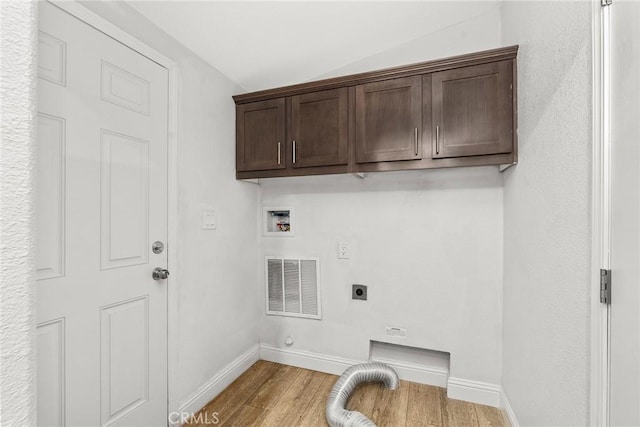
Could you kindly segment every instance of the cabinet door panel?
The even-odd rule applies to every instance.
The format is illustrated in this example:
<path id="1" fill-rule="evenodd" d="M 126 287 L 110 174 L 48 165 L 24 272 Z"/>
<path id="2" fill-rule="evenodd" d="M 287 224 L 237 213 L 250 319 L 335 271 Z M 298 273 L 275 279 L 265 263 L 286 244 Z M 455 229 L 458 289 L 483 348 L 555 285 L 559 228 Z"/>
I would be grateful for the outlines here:
<path id="1" fill-rule="evenodd" d="M 421 103 L 422 99 L 421 76 L 409 77 L 370 83 L 356 86 L 356 163 L 421 159 Z"/>
<path id="2" fill-rule="evenodd" d="M 513 138 L 512 64 L 510 60 L 435 73 L 432 77 L 433 109 L 433 158 L 441 158 L 506 153 L 512 152 Z"/>
<path id="3" fill-rule="evenodd" d="M 291 106 L 292 166 L 296 168 L 318 166 L 343 165 L 348 163 L 348 92 L 346 87 L 341 89 L 321 91 L 292 97 Z"/>
<path id="4" fill-rule="evenodd" d="M 237 160 L 237 171 L 247 171 L 281 169 L 285 167 L 284 157 L 285 119 L 285 102 L 283 98 L 239 105 L 236 110 Z"/>

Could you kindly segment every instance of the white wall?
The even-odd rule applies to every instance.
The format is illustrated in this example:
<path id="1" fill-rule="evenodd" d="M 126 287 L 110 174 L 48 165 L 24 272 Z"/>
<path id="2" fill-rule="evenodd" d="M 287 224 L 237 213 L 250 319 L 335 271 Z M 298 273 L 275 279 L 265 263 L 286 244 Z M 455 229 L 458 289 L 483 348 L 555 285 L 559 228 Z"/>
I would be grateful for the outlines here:
<path id="1" fill-rule="evenodd" d="M 501 25 L 500 7 L 497 3 L 494 8 L 479 15 L 457 24 L 448 26 L 410 41 L 351 63 L 327 73 L 320 75 L 317 79 L 334 77 L 344 75 L 409 64 L 496 48 L 502 46 L 500 29 Z"/>
<path id="2" fill-rule="evenodd" d="M 258 278 L 257 267 L 256 208 L 257 192 L 256 185 L 235 181 L 235 111 L 231 96 L 242 90 L 217 71 L 160 30 L 129 6 L 120 2 L 82 2 L 87 7 L 141 40 L 176 62 L 180 70 L 178 124 L 178 193 L 179 197 L 178 240 L 179 297 L 178 304 L 178 342 L 172 342 L 169 346 L 178 346 L 178 394 L 181 407 L 194 392 L 222 370 L 226 365 L 256 344 L 258 339 L 257 323 L 259 311 L 255 288 Z M 218 226 L 215 231 L 201 229 L 201 209 L 209 206 L 217 211 Z"/>
<path id="3" fill-rule="evenodd" d="M 253 91 L 305 81 L 354 61 L 372 56 L 430 33 L 470 19 L 490 10 L 497 10 L 497 0 L 473 1 L 462 2 L 440 1 L 334 1 L 330 2 L 294 1 L 283 2 L 209 1 L 133 1 L 133 6 L 175 38 L 249 91 Z M 424 53 L 424 46 L 417 44 L 417 55 Z M 445 38 L 440 43 L 448 45 Z M 426 58 L 418 56 L 419 61 Z"/>
<path id="4" fill-rule="evenodd" d="M 451 353 L 451 376 L 499 385 L 501 370 L 502 223 L 502 182 L 496 167 L 450 170 L 413 171 L 370 174 L 363 180 L 347 175 L 274 179 L 264 180 L 261 185 L 261 203 L 265 206 L 292 205 L 295 209 L 296 237 L 262 237 L 262 255 L 288 255 L 315 256 L 320 257 L 323 319 L 319 321 L 263 315 L 260 331 L 260 342 L 284 348 L 284 337 L 294 335 L 294 349 L 358 360 L 368 360 L 370 340 L 390 342 Z M 351 300 L 351 286 L 354 282 L 369 286 L 367 302 Z M 383 334 L 387 325 L 408 328 L 408 339 L 390 339 Z M 337 260 L 337 241 L 348 241 L 352 252 L 350 260 Z M 264 301 L 264 281 L 260 282 L 260 293 Z"/>
<path id="5" fill-rule="evenodd" d="M 0 425 L 36 425 L 35 374 L 35 316 L 33 310 L 35 299 L 34 202 L 35 131 L 36 43 L 36 3 L 4 0 L 0 4 L 0 255 Z"/>
<path id="6" fill-rule="evenodd" d="M 502 37 L 505 44 L 519 43 L 518 71 L 519 121 L 519 164 L 504 173 L 504 325 L 503 384 L 510 403 L 521 425 L 588 425 L 589 367 L 590 226 L 591 120 L 591 2 L 532 2 L 504 2 L 502 8 Z"/>

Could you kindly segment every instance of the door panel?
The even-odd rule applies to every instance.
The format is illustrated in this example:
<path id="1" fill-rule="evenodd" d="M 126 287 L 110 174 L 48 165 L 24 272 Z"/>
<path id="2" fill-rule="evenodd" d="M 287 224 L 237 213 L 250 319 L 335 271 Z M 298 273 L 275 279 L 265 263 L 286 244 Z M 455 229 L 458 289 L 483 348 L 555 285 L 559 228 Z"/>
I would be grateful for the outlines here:
<path id="1" fill-rule="evenodd" d="M 37 417 L 39 426 L 65 426 L 65 358 L 64 319 L 56 319 L 37 326 L 37 364 L 38 368 L 37 377 L 38 403 Z"/>
<path id="2" fill-rule="evenodd" d="M 640 2 L 615 1 L 610 7 L 611 19 L 610 59 L 611 63 L 611 214 L 610 218 L 611 230 L 610 264 L 612 272 L 612 292 L 610 312 L 610 425 L 615 426 L 640 426 L 640 325 L 640 119 L 640 32 L 638 24 L 640 20 Z"/>
<path id="3" fill-rule="evenodd" d="M 237 163 L 237 171 L 245 171 L 279 169 L 285 168 L 285 98 L 271 100 L 240 105 L 236 109 Z"/>
<path id="4" fill-rule="evenodd" d="M 417 159 L 421 159 L 421 143 L 422 125 L 421 121 L 422 99 L 421 76 L 409 77 L 389 80 L 356 86 L 356 162 L 360 163 Z"/>
<path id="5" fill-rule="evenodd" d="M 148 203 L 149 199 L 149 141 L 101 130 L 102 153 L 100 162 L 101 174 L 101 251 L 102 269 L 115 268 L 147 263 L 149 252 L 147 246 L 148 241 L 149 219 Z"/>
<path id="6" fill-rule="evenodd" d="M 102 361 L 101 374 L 102 424 L 109 424 L 133 411 L 149 400 L 149 382 L 148 347 L 149 335 L 148 296 L 132 300 L 120 302 L 101 309 L 102 338 L 100 356 Z"/>
<path id="7" fill-rule="evenodd" d="M 154 426 L 167 424 L 167 280 L 157 282 L 150 277 L 154 267 L 167 267 L 167 253 L 154 254 L 150 247 L 155 239 L 167 243 L 167 70 L 49 3 L 41 1 L 39 10 L 40 46 L 46 46 L 40 53 L 38 92 L 39 125 L 38 156 L 38 274 L 37 311 L 39 329 L 38 378 L 38 409 L 42 425 L 67 425 Z"/>
<path id="8" fill-rule="evenodd" d="M 50 34 L 40 30 L 38 38 L 38 77 L 48 81 L 62 86 L 66 86 L 66 43 Z"/>
<path id="9" fill-rule="evenodd" d="M 296 96 L 291 97 L 291 135 L 296 148 L 292 155 L 292 166 L 297 168 L 302 167 L 343 165 L 348 163 L 348 88 L 335 89 Z"/>
<path id="10" fill-rule="evenodd" d="M 432 158 L 440 158 L 503 153 L 511 152 L 513 143 L 512 125 L 513 121 L 512 86 L 512 61 L 500 62 L 434 73 L 432 77 L 434 142 Z"/>
<path id="11" fill-rule="evenodd" d="M 101 99 L 114 104 L 148 116 L 150 109 L 150 82 L 145 79 L 135 75 L 108 62 L 102 60 Z"/>
<path id="12" fill-rule="evenodd" d="M 37 168 L 37 187 L 39 191 L 39 196 L 37 200 L 37 233 L 38 237 L 37 252 L 37 279 L 47 279 L 64 276 L 65 260 L 65 158 L 66 154 L 65 145 L 65 119 L 40 113 L 38 117 L 38 133 L 37 150 L 39 158 Z"/>

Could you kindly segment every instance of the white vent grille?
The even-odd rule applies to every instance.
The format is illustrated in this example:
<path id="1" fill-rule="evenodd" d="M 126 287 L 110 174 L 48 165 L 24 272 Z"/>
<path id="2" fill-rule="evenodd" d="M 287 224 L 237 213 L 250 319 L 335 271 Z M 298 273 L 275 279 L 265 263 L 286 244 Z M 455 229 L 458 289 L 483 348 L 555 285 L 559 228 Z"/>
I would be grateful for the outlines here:
<path id="1" fill-rule="evenodd" d="M 292 258 L 266 257 L 267 314 L 321 319 L 318 272 L 318 258 Z"/>

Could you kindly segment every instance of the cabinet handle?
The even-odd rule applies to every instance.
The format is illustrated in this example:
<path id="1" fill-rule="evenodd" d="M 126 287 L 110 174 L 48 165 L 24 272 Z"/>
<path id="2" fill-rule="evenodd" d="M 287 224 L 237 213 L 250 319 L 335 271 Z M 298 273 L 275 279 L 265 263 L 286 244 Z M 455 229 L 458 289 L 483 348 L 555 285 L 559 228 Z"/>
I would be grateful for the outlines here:
<path id="1" fill-rule="evenodd" d="M 439 125 L 437 125 L 436 128 L 436 154 L 439 154 Z"/>
<path id="2" fill-rule="evenodd" d="M 282 164 L 281 163 L 281 144 L 279 141 L 277 147 L 277 151 L 278 165 Z"/>
<path id="3" fill-rule="evenodd" d="M 297 163 L 296 162 L 296 142 L 294 139 L 292 143 L 293 147 L 293 164 Z"/>
<path id="4" fill-rule="evenodd" d="M 416 126 L 415 131 L 415 154 L 417 157 L 419 149 L 418 144 L 418 129 Z"/>

